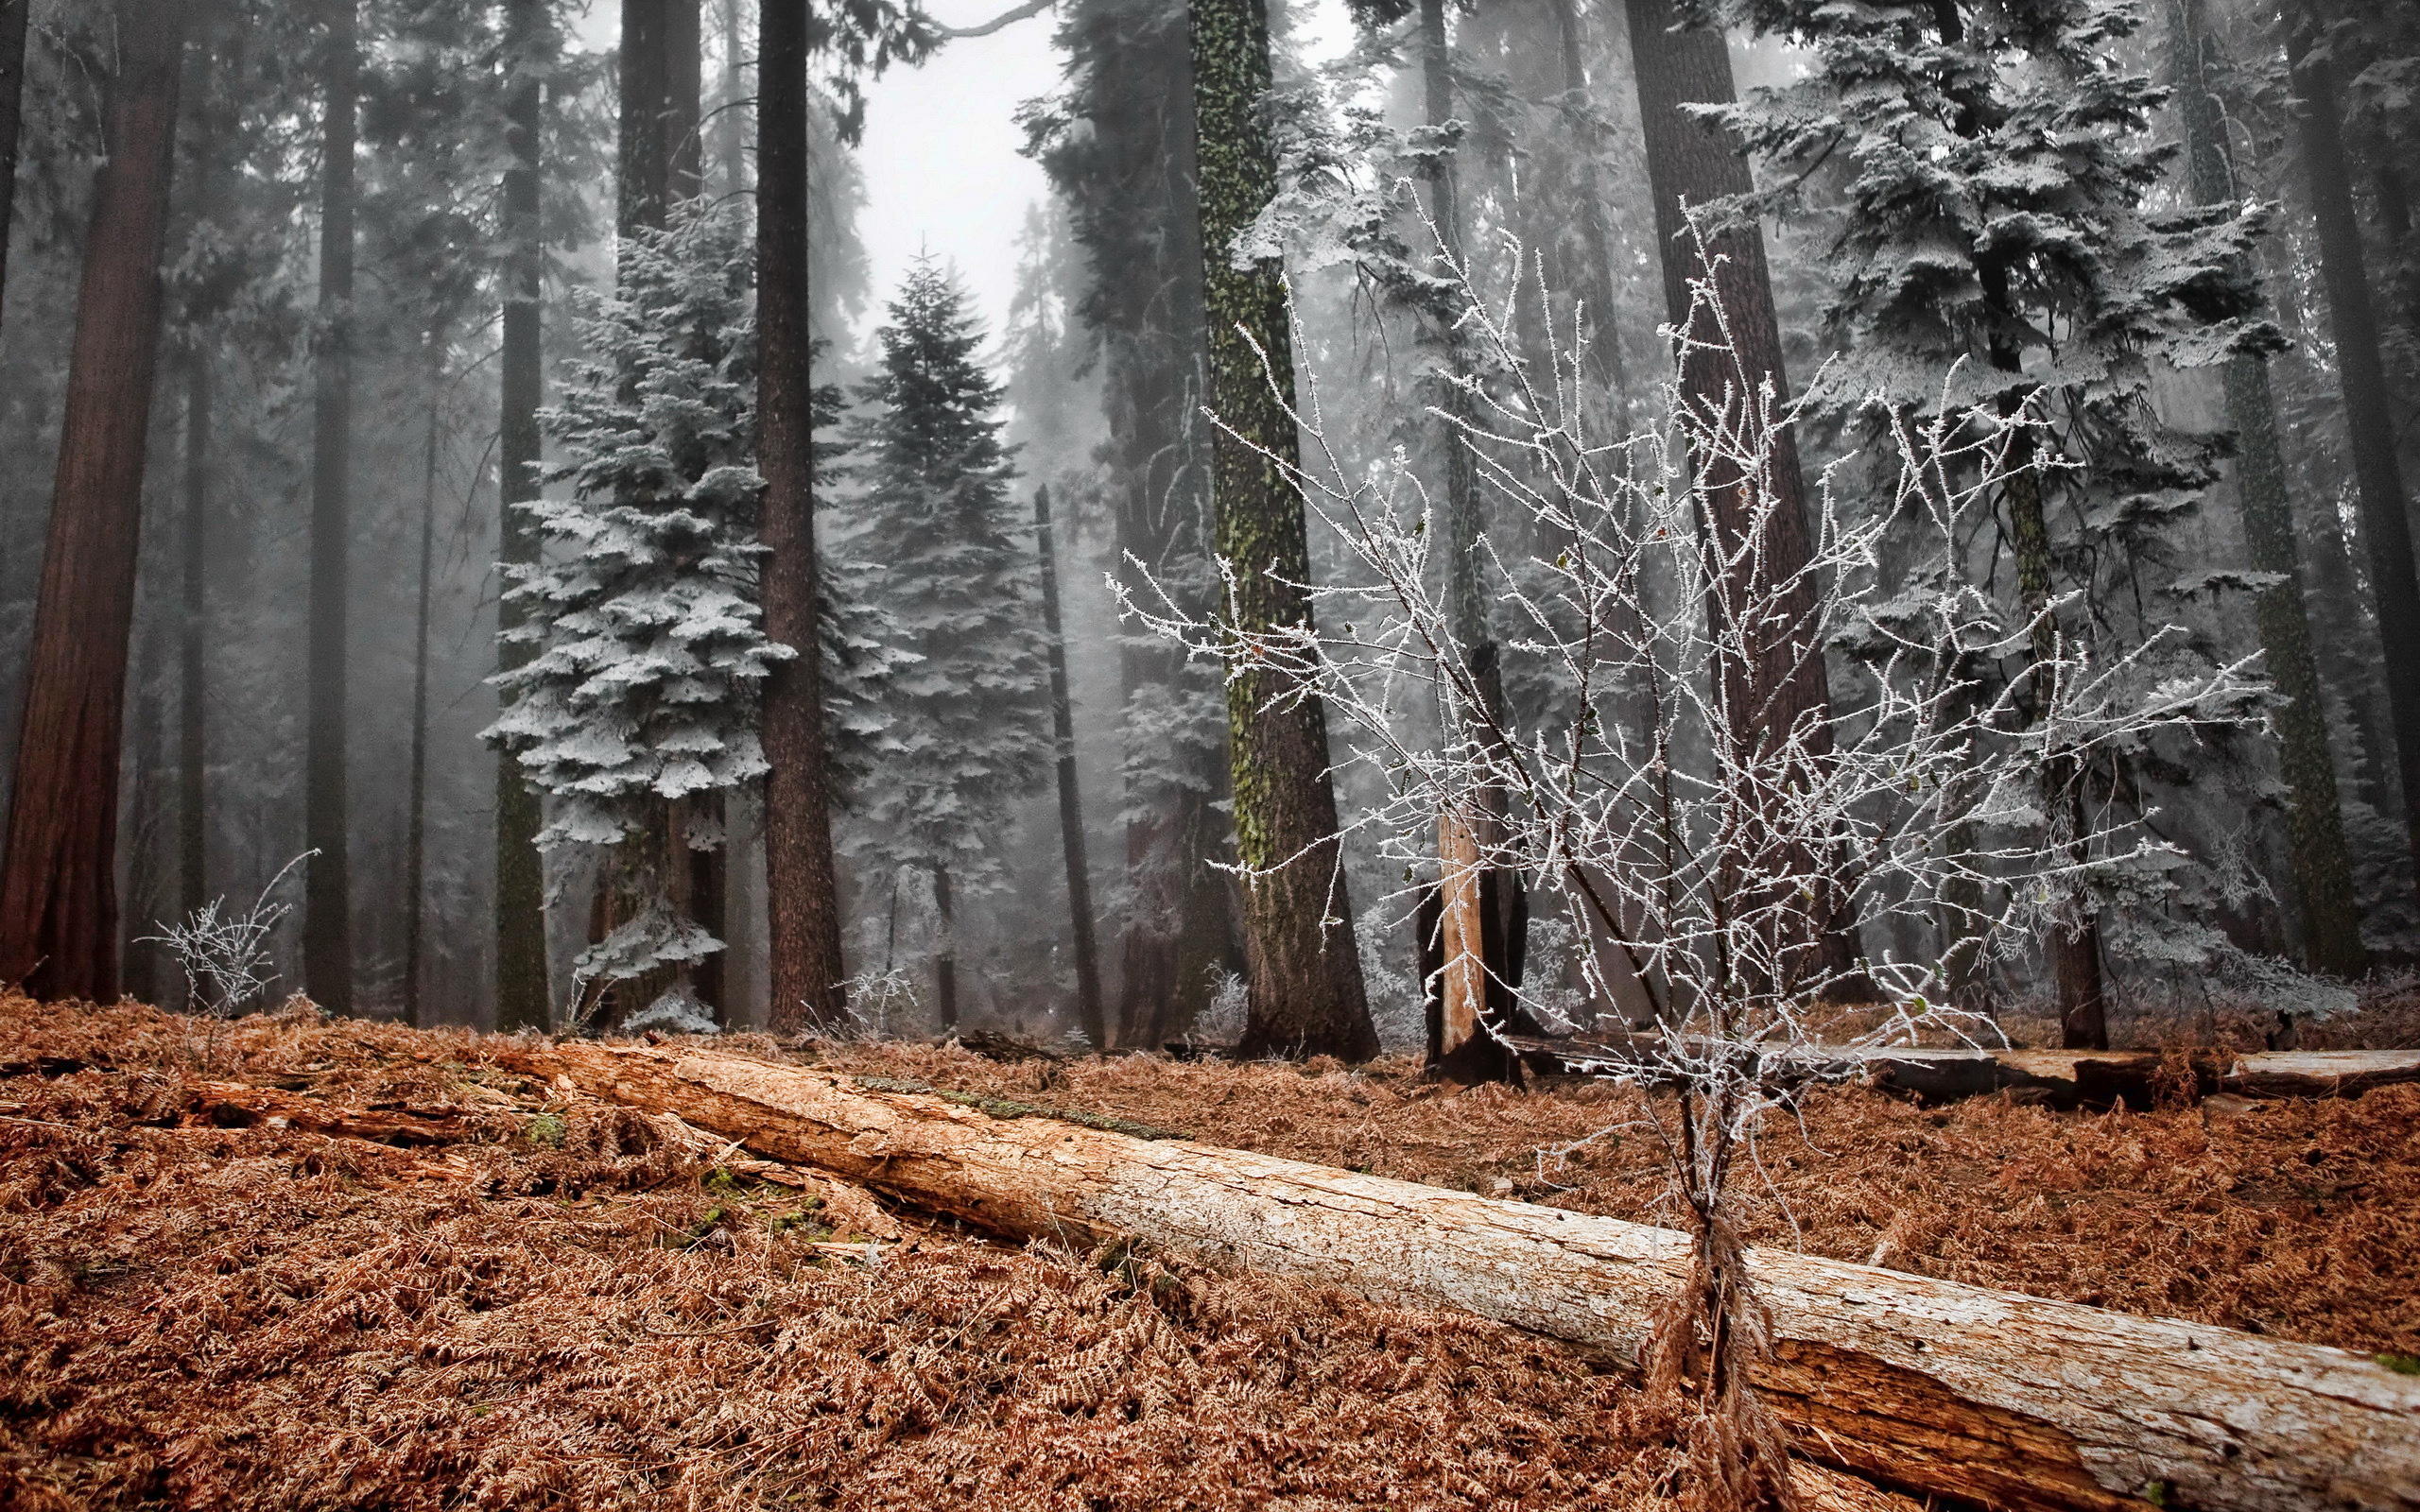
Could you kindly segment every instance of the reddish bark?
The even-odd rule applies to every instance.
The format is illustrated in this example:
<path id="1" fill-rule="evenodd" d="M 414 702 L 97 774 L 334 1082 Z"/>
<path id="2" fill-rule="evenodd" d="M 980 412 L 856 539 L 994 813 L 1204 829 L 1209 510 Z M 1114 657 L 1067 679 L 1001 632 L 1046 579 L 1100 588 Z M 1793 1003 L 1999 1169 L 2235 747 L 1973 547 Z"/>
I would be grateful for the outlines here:
<path id="1" fill-rule="evenodd" d="M 113 881 L 123 699 L 132 614 L 146 449 L 161 312 L 161 266 L 187 6 L 181 0 L 123 0 L 118 12 L 122 67 L 108 109 L 109 161 L 101 172 L 84 262 L 47 540 L 28 664 L 5 863 L 0 863 L 0 982 L 22 982 L 36 998 L 113 1000 L 118 987 L 117 900 Z"/>

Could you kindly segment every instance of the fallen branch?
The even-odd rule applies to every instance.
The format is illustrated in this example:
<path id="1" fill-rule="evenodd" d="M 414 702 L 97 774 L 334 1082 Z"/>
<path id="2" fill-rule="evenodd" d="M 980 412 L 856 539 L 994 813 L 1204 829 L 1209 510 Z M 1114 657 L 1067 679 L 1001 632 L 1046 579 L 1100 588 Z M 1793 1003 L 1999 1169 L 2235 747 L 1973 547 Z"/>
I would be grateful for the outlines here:
<path id="1" fill-rule="evenodd" d="M 2256 1512 L 2321 1507 L 2420 1508 L 2420 1384 L 2350 1352 L 2004 1293 L 1774 1250 L 1754 1250 L 1751 1263 L 1773 1319 L 1777 1354 L 1758 1382 L 1807 1456 L 1908 1490 L 1988 1505 L 2112 1511 L 2144 1502 Z M 1179 1141 L 1151 1142 L 1038 1117 L 1003 1120 L 927 1094 L 871 1091 L 842 1075 L 706 1053 L 569 1043 L 498 1048 L 496 1059 L 635 1108 L 668 1112 L 774 1160 L 811 1165 L 1003 1235 L 1096 1244 L 1119 1236 L 1346 1288 L 1378 1299 L 1478 1314 L 1634 1366 L 1651 1311 L 1685 1274 L 1685 1239 L 1671 1231 Z"/>
<path id="2" fill-rule="evenodd" d="M 2119 1102 L 2147 1107 L 2156 1099 L 2169 1054 L 2159 1051 L 2094 1051 L 1844 1047 L 1819 1057 L 1806 1071 L 1938 1102 L 2004 1091 L 2063 1107 L 2105 1107 Z M 2255 1098 L 2352 1096 L 2384 1085 L 2420 1082 L 2420 1051 L 2227 1053 L 2195 1049 L 2183 1056 L 2192 1085 L 2175 1089 L 2197 1096 L 2221 1091 Z M 1651 1041 L 1635 1042 L 1620 1037 L 1596 1039 L 1512 1037 L 1512 1048 L 1542 1070 L 1594 1074 L 1656 1067 Z"/>

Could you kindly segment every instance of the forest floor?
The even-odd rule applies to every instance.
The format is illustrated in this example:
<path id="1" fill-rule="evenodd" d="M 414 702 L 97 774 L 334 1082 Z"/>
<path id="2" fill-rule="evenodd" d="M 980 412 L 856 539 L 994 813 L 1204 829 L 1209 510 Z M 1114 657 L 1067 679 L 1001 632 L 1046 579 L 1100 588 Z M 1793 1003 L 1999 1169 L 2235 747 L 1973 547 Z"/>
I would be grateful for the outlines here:
<path id="1" fill-rule="evenodd" d="M 668 1145 L 636 1114 L 560 1095 L 492 1064 L 479 1038 L 280 1012 L 217 1029 L 144 1007 L 54 1007 L 0 1000 L 0 1507 L 1670 1507 L 1677 1453 L 1633 1387 L 1544 1341 L 1472 1317 L 1388 1307 L 1265 1275 L 1218 1273 L 1165 1257 L 1111 1265 L 1051 1246 L 1002 1246 L 900 1213 L 909 1237 L 867 1256 L 815 1221 L 793 1192 L 719 1174 L 713 1156 Z M 2361 1349 L 2420 1355 L 2420 1086 L 2344 1099 L 2070 1113 L 1988 1097 L 1928 1109 L 1853 1088 L 1822 1091 L 1766 1137 L 1751 1184 L 1753 1239 L 1938 1277 Z M 1134 1120 L 1226 1145 L 1627 1218 L 1665 1219 L 1659 1153 L 1634 1093 L 1597 1082 L 1460 1091 L 1418 1082 L 1410 1061 L 1241 1065 L 1150 1057 L 994 1059 L 960 1047 L 737 1038 L 721 1049 Z M 392 1128 L 385 1143 L 228 1118 L 213 1082 L 276 1090 Z M 1810 1469 L 1823 1509 L 1914 1505 Z"/>

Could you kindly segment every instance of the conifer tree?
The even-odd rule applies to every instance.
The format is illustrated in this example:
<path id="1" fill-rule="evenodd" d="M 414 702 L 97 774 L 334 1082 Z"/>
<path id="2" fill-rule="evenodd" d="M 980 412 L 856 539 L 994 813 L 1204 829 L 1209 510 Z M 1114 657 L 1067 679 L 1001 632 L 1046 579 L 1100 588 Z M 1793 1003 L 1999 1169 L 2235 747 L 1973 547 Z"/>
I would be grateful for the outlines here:
<path id="1" fill-rule="evenodd" d="M 939 1007 L 944 1027 L 957 1022 L 953 933 L 956 903 L 1001 883 L 1001 851 L 1014 803 L 1038 787 L 1051 755 L 1035 560 L 1027 524 L 1008 487 L 1015 472 L 996 413 L 1002 390 L 975 359 L 983 335 L 956 280 L 927 257 L 911 268 L 879 333 L 882 364 L 858 393 L 870 409 L 851 428 L 861 483 L 865 555 L 882 563 L 881 602 L 895 623 L 898 651 L 916 660 L 892 678 L 886 758 L 863 787 L 860 826 L 848 846 L 895 880 L 929 879 L 940 924 L 936 956 Z"/>
<path id="2" fill-rule="evenodd" d="M 1793 207 L 1829 161 L 1843 183 L 1827 258 L 1835 290 L 1825 318 L 1846 353 L 1810 389 L 1817 402 L 1843 413 L 1878 400 L 1870 415 L 1904 415 L 1949 397 L 1984 427 L 2030 414 L 2049 421 L 2010 429 L 2012 467 L 2000 506 L 2019 612 L 2035 620 L 2034 662 L 2047 665 L 2058 636 L 2131 641 L 2153 629 L 2172 576 L 2152 571 L 2174 560 L 2172 532 L 2216 477 L 2217 438 L 2188 436 L 2161 423 L 2149 402 L 2153 358 L 2197 368 L 2275 346 L 2247 259 L 2260 213 L 2221 204 L 2169 213 L 2150 209 L 2176 150 L 2152 139 L 2149 121 L 2166 93 L 2118 57 L 2144 20 L 2134 0 L 2010 0 L 1989 7 L 1950 0 L 1896 0 L 1848 8 L 1809 0 L 1729 0 L 1727 16 L 1808 48 L 1806 77 L 1721 112 L 1753 150 L 1776 164 L 1776 190 L 1733 197 L 1734 212 Z M 2078 855 L 2066 924 L 2049 942 L 2064 1038 L 2071 1047 L 2105 1046 L 2100 913 L 2104 902 L 2168 896 L 2166 878 L 2112 875 Z M 2141 802 L 2151 763 L 2118 755 L 2095 785 L 2100 801 Z"/>
<path id="3" fill-rule="evenodd" d="M 691 804 L 757 780 L 768 770 L 755 730 L 756 696 L 770 664 L 795 654 L 766 637 L 756 598 L 756 516 L 763 481 L 754 470 L 752 245 L 732 213 L 677 214 L 668 231 L 635 230 L 623 249 L 619 289 L 580 301 L 577 328 L 588 356 L 575 368 L 562 405 L 540 416 L 562 453 L 546 478 L 571 484 L 574 497 L 522 505 L 539 534 L 555 546 L 554 560 L 505 569 L 526 622 L 507 634 L 537 654 L 496 679 L 512 701 L 488 733 L 557 804 L 538 844 L 614 847 L 611 926 L 581 958 L 579 976 L 601 988 L 668 969 L 681 974 L 653 1011 L 680 1027 L 702 1027 L 684 972 L 722 945 L 686 916 L 687 850 L 719 846 L 719 833 L 690 821 Z"/>

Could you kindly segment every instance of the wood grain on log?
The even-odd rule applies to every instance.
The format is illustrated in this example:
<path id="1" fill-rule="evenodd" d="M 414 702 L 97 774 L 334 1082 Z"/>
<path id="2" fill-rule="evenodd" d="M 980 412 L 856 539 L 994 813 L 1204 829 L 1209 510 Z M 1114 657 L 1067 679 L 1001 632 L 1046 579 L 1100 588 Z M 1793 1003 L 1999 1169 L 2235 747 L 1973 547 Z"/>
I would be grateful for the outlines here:
<path id="1" fill-rule="evenodd" d="M 1971 1287 L 1763 1248 L 1751 1257 L 1779 1347 L 1760 1383 L 1808 1456 L 1914 1492 L 1992 1506 L 2102 1510 L 2165 1503 L 2246 1512 L 2326 1507 L 2420 1508 L 2420 1384 L 2350 1352 Z M 1000 1234 L 1092 1244 L 1120 1236 L 1338 1286 L 1381 1300 L 1474 1313 L 1634 1366 L 1651 1311 L 1684 1276 L 1687 1241 L 1668 1230 L 1179 1141 L 1146 1141 L 1039 1117 L 1001 1120 L 934 1096 L 867 1091 L 840 1075 L 707 1053 L 577 1044 L 498 1049 L 495 1058 L 517 1069 L 566 1076 L 590 1094 L 667 1112 L 773 1159 L 817 1167 Z"/>

